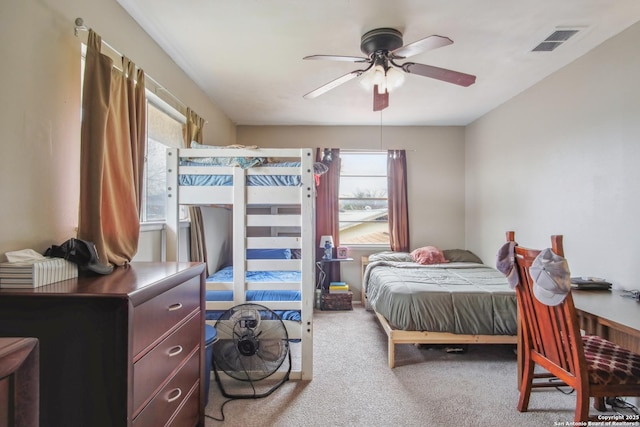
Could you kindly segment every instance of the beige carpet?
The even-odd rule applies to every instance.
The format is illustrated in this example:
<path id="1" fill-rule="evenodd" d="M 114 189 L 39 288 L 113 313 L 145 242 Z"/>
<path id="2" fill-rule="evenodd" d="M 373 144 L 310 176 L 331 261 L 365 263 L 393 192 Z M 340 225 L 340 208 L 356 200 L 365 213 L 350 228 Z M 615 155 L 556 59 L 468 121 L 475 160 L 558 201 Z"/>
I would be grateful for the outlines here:
<path id="1" fill-rule="evenodd" d="M 222 426 L 440 426 L 544 426 L 573 425 L 575 398 L 573 394 L 564 394 L 554 388 L 534 391 L 527 414 L 516 411 L 518 395 L 516 387 L 516 358 L 513 345 L 471 345 L 465 354 L 446 353 L 443 349 L 425 349 L 410 345 L 396 345 L 396 368 L 388 369 L 386 337 L 373 314 L 356 305 L 353 311 L 317 311 L 314 315 L 314 379 L 310 381 L 289 381 L 266 398 L 233 400 L 224 406 L 224 422 L 207 418 L 205 427 Z M 206 415 L 221 419 L 221 405 L 225 400 L 213 378 Z M 600 414 L 592 409 L 592 415 Z M 297 350 L 293 345 L 292 354 Z"/>

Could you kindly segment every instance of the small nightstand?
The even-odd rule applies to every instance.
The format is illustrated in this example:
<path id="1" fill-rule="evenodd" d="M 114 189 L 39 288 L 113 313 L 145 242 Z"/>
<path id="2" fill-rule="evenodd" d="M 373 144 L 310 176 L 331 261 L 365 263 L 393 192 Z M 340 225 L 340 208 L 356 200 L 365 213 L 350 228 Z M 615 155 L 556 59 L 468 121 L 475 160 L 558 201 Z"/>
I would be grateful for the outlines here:
<path id="1" fill-rule="evenodd" d="M 327 274 L 324 269 L 326 264 L 338 262 L 349 262 L 355 260 L 352 258 L 334 258 L 330 259 L 321 259 L 315 263 L 318 269 L 318 276 L 316 284 L 316 289 L 320 289 L 323 291 L 328 290 L 328 286 L 325 282 Z"/>

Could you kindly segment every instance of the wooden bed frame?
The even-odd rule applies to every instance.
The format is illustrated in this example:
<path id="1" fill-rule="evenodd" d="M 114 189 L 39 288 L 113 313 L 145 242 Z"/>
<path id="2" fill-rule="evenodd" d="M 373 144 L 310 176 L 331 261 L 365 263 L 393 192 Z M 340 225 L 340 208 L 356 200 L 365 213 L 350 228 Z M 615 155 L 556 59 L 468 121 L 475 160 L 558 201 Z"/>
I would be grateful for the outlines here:
<path id="1" fill-rule="evenodd" d="M 374 311 L 388 338 L 388 364 L 390 368 L 395 368 L 395 345 L 398 344 L 518 344 L 518 339 L 517 335 L 513 336 L 509 335 L 466 335 L 441 332 L 419 331 L 408 331 L 396 329 L 392 327 L 384 316 Z"/>
<path id="2" fill-rule="evenodd" d="M 394 328 L 383 315 L 373 311 L 378 319 L 383 329 L 387 336 L 388 358 L 388 364 L 389 368 L 395 368 L 395 345 L 398 344 L 498 344 L 518 344 L 519 339 L 517 335 L 467 335 L 444 332 L 418 331 L 407 331 Z M 362 277 L 364 280 L 364 271 L 368 262 L 368 257 L 362 257 Z M 363 306 L 369 310 L 363 286 L 362 295 Z"/>

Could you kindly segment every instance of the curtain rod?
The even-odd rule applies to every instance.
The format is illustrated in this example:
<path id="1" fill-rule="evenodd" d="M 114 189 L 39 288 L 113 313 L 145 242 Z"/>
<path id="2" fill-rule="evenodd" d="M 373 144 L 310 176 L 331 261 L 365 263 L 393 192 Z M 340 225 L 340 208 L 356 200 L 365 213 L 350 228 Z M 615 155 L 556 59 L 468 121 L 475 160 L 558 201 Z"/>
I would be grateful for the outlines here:
<path id="1" fill-rule="evenodd" d="M 84 25 L 84 22 L 82 18 L 79 17 L 75 19 L 75 28 L 74 33 L 76 37 L 78 36 L 78 32 L 81 31 L 88 31 L 89 28 Z"/>
<path id="2" fill-rule="evenodd" d="M 335 148 L 339 148 L 341 152 L 365 152 L 363 153 L 370 152 L 386 152 L 390 150 L 403 150 L 406 152 L 414 152 L 418 151 L 415 149 L 393 148 L 351 148 L 333 147 Z"/>
<path id="3" fill-rule="evenodd" d="M 145 72 L 145 80 L 149 80 L 152 87 L 147 87 L 152 93 L 163 101 L 168 103 L 171 107 L 175 109 L 181 114 L 186 117 L 187 115 L 187 111 L 188 106 L 186 105 L 179 99 Z M 74 33 L 77 38 L 80 31 L 89 31 L 90 28 L 85 25 L 83 18 L 79 17 L 75 19 L 75 26 Z M 112 51 L 114 55 L 121 57 L 124 56 L 105 41 L 101 40 L 102 44 Z M 158 91 L 163 92 L 168 97 L 170 97 L 173 102 L 169 102 L 165 97 L 159 95 Z M 204 123 L 209 123 L 206 119 Z"/>

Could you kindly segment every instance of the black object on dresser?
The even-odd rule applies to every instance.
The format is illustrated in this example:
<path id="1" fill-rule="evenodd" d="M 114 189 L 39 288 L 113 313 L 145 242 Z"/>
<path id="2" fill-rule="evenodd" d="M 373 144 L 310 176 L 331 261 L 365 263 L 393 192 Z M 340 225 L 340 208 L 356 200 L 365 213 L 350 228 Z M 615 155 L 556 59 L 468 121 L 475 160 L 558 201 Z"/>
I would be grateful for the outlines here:
<path id="1" fill-rule="evenodd" d="M 204 263 L 133 263 L 127 267 L 120 267 L 108 276 L 80 277 L 33 289 L 0 289 L 0 336 L 23 336 L 39 338 L 40 354 L 40 427 L 64 427 L 171 426 L 204 426 L 204 280 Z"/>

